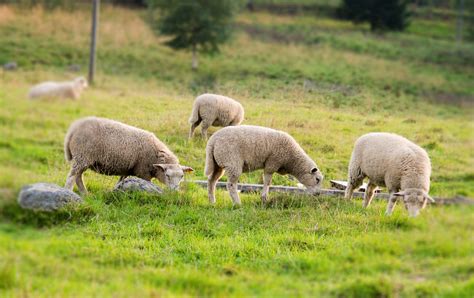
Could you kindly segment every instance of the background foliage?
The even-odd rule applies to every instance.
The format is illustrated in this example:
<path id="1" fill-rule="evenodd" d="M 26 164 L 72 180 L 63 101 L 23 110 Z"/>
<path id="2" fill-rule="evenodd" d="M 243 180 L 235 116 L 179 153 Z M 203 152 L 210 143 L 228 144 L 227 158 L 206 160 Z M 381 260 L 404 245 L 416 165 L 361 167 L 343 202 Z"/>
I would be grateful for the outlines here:
<path id="1" fill-rule="evenodd" d="M 343 0 L 340 9 L 340 13 L 342 16 L 355 22 L 369 22 L 371 30 L 403 30 L 408 26 L 409 18 L 408 6 L 409 0 Z"/>

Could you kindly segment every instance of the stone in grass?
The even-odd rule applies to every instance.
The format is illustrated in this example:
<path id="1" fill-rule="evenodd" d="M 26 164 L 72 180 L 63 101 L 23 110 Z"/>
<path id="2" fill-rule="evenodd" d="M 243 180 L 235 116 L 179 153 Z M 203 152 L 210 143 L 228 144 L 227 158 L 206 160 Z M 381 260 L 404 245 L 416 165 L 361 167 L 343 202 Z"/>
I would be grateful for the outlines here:
<path id="1" fill-rule="evenodd" d="M 138 192 L 138 191 L 142 192 L 146 192 L 152 194 L 161 194 L 163 193 L 162 189 L 157 186 L 151 182 L 137 177 L 128 177 L 123 180 L 118 182 L 114 187 L 114 191 L 122 191 L 127 192 L 132 191 Z"/>
<path id="2" fill-rule="evenodd" d="M 67 205 L 81 203 L 83 202 L 82 198 L 75 193 L 58 185 L 49 183 L 34 183 L 36 184 L 26 185 L 21 190 L 17 201 L 22 208 L 39 211 L 55 211 Z"/>
<path id="3" fill-rule="evenodd" d="M 81 66 L 77 64 L 72 64 L 68 66 L 67 69 L 68 71 L 73 72 L 80 72 L 81 68 Z"/>
<path id="4" fill-rule="evenodd" d="M 3 65 L 3 69 L 6 71 L 12 71 L 17 69 L 18 67 L 17 63 L 15 61 L 12 61 L 8 62 Z"/>

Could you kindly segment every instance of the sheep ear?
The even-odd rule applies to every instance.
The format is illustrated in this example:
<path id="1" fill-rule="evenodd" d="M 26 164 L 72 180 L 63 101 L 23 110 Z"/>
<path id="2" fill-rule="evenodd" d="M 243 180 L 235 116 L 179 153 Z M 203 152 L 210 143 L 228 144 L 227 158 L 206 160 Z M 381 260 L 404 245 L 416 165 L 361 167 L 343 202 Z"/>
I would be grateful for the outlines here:
<path id="1" fill-rule="evenodd" d="M 319 170 L 315 167 L 311 169 L 311 173 L 313 174 L 317 172 Z"/>
<path id="2" fill-rule="evenodd" d="M 156 169 L 160 169 L 164 171 L 166 171 L 166 165 L 164 164 L 153 164 L 153 167 Z"/>
<path id="3" fill-rule="evenodd" d="M 189 173 L 187 172 L 193 172 L 194 170 L 193 168 L 186 166 L 181 166 L 181 170 L 182 168 L 183 172 Z"/>
<path id="4" fill-rule="evenodd" d="M 404 196 L 405 194 L 405 192 L 404 191 L 401 191 L 396 193 L 392 194 L 395 196 Z"/>
<path id="5" fill-rule="evenodd" d="M 435 203 L 435 200 L 427 194 L 425 193 L 424 195 L 426 199 L 428 199 L 431 203 Z"/>

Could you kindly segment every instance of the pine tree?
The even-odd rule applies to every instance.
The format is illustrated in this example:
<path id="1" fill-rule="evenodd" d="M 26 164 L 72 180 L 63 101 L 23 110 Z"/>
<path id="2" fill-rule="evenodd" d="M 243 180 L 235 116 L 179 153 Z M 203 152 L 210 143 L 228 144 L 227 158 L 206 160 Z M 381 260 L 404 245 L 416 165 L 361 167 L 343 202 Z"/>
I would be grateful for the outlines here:
<path id="1" fill-rule="evenodd" d="M 154 28 L 161 34 L 170 36 L 172 38 L 166 44 L 173 48 L 178 49 L 191 50 L 193 55 L 192 62 L 192 68 L 196 69 L 198 65 L 197 56 L 198 52 L 214 53 L 219 51 L 219 45 L 229 39 L 231 33 L 234 15 L 240 3 L 234 0 L 148 0 L 148 5 L 152 12 L 153 22 Z"/>
<path id="2" fill-rule="evenodd" d="M 341 15 L 357 23 L 364 22 L 369 22 L 372 31 L 382 31 L 387 30 L 402 31 L 407 27 L 409 19 L 408 4 L 409 0 L 343 0 L 340 10 Z"/>

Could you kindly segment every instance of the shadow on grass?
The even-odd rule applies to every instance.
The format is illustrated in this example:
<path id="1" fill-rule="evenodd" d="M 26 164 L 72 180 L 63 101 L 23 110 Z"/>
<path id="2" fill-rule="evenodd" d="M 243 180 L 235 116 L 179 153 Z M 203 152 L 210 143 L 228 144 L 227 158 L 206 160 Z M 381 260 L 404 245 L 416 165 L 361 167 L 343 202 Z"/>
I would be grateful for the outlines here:
<path id="1" fill-rule="evenodd" d="M 101 191 L 88 195 L 83 204 L 68 206 L 53 212 L 34 211 L 21 208 L 13 195 L 7 199 L 0 203 L 0 221 L 4 221 L 24 225 L 40 228 L 47 227 L 69 223 L 82 224 L 87 222 L 98 213 L 102 212 L 107 205 L 112 207 L 121 209 L 138 207 L 147 207 L 151 210 L 158 208 L 167 208 L 171 206 L 189 206 L 195 204 L 195 193 L 192 188 L 188 186 L 184 186 L 182 190 L 178 192 L 174 191 L 166 191 L 162 194 L 151 194 L 143 192 L 123 192 Z"/>
<path id="2" fill-rule="evenodd" d="M 352 206 L 352 203 L 341 198 L 337 198 L 324 196 L 312 196 L 296 194 L 275 193 L 270 195 L 270 199 L 265 206 L 268 208 L 279 209 L 288 209 L 301 208 L 306 207 L 325 208 L 329 209 L 339 207 L 347 207 Z"/>
<path id="3" fill-rule="evenodd" d="M 381 226 L 389 230 L 396 230 L 409 231 L 414 229 L 418 229 L 422 228 L 422 223 L 421 223 L 415 219 L 411 218 L 410 219 L 407 215 L 403 215 L 398 217 L 392 216 L 392 217 L 384 215 L 381 219 L 380 222 Z"/>
<path id="4" fill-rule="evenodd" d="M 96 214 L 92 207 L 84 204 L 78 205 L 72 205 L 53 212 L 34 211 L 21 208 L 15 200 L 9 200 L 0 205 L 0 220 L 39 228 L 71 223 L 82 224 L 88 222 L 90 218 L 94 217 Z"/>
<path id="5" fill-rule="evenodd" d="M 149 278 L 149 283 L 153 285 L 154 287 L 170 289 L 179 293 L 185 293 L 192 296 L 196 296 L 200 297 L 205 296 L 224 296 L 233 291 L 232 285 L 227 283 L 222 283 L 216 280 L 210 279 L 206 276 L 192 275 L 183 276 L 174 274 L 167 276 L 153 276 Z"/>
<path id="6" fill-rule="evenodd" d="M 350 298 L 355 297 L 372 297 L 376 298 L 385 297 L 393 297 L 395 293 L 394 285 L 387 280 L 382 278 L 377 279 L 367 279 L 357 280 L 347 285 L 341 287 L 334 292 L 335 296 L 338 297 Z"/>
<path id="7" fill-rule="evenodd" d="M 172 191 L 166 191 L 162 194 L 152 194 L 144 192 L 101 192 L 94 195 L 95 199 L 99 200 L 103 202 L 107 205 L 112 205 L 117 207 L 127 205 L 132 203 L 141 206 L 151 205 L 152 206 L 166 206 L 170 205 L 179 206 L 189 206 L 193 204 L 193 199 L 191 194 L 187 191 L 180 192 Z"/>
<path id="8" fill-rule="evenodd" d="M 0 290 L 5 289 L 3 290 L 9 289 L 14 287 L 16 282 L 16 274 L 14 266 L 10 263 L 2 264 L 0 262 Z"/>

